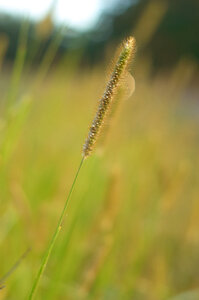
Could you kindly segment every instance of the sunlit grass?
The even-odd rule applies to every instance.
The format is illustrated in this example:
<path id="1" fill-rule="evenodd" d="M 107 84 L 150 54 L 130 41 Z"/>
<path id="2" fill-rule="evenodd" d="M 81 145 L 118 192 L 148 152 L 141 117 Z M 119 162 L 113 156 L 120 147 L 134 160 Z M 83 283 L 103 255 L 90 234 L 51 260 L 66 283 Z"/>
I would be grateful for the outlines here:
<path id="1" fill-rule="evenodd" d="M 138 61 L 133 74 L 136 79 L 136 90 L 133 96 L 123 101 L 116 119 L 111 128 L 104 148 L 99 151 L 86 161 L 73 195 L 62 231 L 46 271 L 36 299 L 130 299 L 163 300 L 187 290 L 197 289 L 199 282 L 199 239 L 198 235 L 199 217 L 199 207 L 198 203 L 199 185 L 198 175 L 199 159 L 198 155 L 199 147 L 198 120 L 194 111 L 198 108 L 191 96 L 187 97 L 186 75 L 183 79 L 184 85 L 175 85 L 177 70 L 168 79 L 160 74 L 152 79 L 148 76 L 145 67 Z M 82 147 L 96 104 L 96 100 L 103 90 L 104 74 L 98 66 L 94 70 L 82 71 L 74 67 L 63 73 L 63 66 L 53 69 L 48 76 L 35 80 L 35 73 L 28 78 L 22 73 L 17 97 L 8 115 L 4 114 L 6 102 L 2 104 L 0 127 L 1 138 L 0 155 L 0 277 L 4 275 L 30 245 L 31 251 L 18 268 L 5 282 L 6 287 L 0 291 L 0 299 L 26 299 L 30 291 L 44 252 L 55 227 L 79 162 Z M 2 92 L 2 102 L 10 86 L 10 81 L 2 71 L 1 77 L 6 83 Z"/>

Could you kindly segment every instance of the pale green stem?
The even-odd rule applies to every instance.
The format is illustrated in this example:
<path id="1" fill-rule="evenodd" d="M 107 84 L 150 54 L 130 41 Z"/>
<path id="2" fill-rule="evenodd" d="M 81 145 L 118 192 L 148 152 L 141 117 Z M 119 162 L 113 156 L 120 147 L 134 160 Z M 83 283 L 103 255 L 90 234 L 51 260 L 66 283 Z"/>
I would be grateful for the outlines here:
<path id="1" fill-rule="evenodd" d="M 47 250 L 45 254 L 44 255 L 43 260 L 38 273 L 35 280 L 31 291 L 28 299 L 31 300 L 32 300 L 35 295 L 38 285 L 47 264 L 53 248 L 55 244 L 57 238 L 62 227 L 62 225 L 65 215 L 68 204 L 73 190 L 77 179 L 84 160 L 84 156 L 81 161 L 74 179 L 68 195 L 66 200 L 59 220 L 55 231 L 53 236 L 51 240 Z"/>

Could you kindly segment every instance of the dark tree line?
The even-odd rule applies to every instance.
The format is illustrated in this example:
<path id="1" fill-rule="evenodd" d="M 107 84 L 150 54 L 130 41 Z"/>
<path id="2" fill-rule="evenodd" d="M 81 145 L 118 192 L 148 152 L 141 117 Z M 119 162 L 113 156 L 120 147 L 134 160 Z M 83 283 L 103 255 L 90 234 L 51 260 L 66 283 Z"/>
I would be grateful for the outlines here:
<path id="1" fill-rule="evenodd" d="M 160 22 L 149 40 L 141 51 L 146 52 L 151 56 L 153 62 L 154 68 L 168 68 L 172 66 L 183 56 L 189 56 L 199 61 L 199 0 L 157 0 L 166 2 L 167 9 Z M 148 5 L 153 0 L 142 0 L 138 1 L 132 0 L 122 0 L 108 13 L 102 14 L 98 24 L 91 31 L 83 33 L 79 33 L 72 30 L 62 33 L 62 39 L 57 54 L 57 59 L 67 51 L 81 50 L 82 60 L 85 64 L 91 64 L 102 60 L 106 52 L 106 46 L 110 43 L 117 44 L 127 36 L 133 33 L 140 18 Z M 40 50 L 35 57 L 34 63 L 39 63 L 49 45 L 56 35 L 59 30 L 56 26 L 52 27 L 53 24 L 50 19 L 49 14 L 43 24 L 44 28 L 49 26 L 49 31 L 45 35 L 45 29 L 40 36 L 38 30 L 38 25 L 33 22 L 29 22 L 28 36 L 27 59 L 31 56 L 32 49 L 40 44 Z M 6 54 L 6 61 L 13 61 L 15 57 L 22 20 L 19 18 L 0 14 L 0 40 L 2 35 L 7 35 L 9 40 L 9 45 Z"/>

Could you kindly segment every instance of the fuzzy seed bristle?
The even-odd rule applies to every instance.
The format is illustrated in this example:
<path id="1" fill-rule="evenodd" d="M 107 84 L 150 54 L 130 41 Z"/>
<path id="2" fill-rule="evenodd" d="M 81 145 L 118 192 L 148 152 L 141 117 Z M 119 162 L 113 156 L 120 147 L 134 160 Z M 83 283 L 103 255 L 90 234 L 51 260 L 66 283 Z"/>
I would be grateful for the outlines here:
<path id="1" fill-rule="evenodd" d="M 94 145 L 101 130 L 105 118 L 111 106 L 114 96 L 129 62 L 135 51 L 135 41 L 134 37 L 129 37 L 123 44 L 122 49 L 119 56 L 116 64 L 106 88 L 105 92 L 100 101 L 97 112 L 90 128 L 88 136 L 83 147 L 83 156 L 84 158 L 88 157 L 91 153 L 94 147 Z"/>

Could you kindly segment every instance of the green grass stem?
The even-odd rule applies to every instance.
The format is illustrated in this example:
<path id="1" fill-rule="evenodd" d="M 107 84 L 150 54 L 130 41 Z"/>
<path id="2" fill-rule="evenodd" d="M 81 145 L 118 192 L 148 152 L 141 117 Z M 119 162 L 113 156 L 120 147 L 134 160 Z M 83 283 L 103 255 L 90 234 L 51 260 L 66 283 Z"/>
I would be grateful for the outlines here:
<path id="1" fill-rule="evenodd" d="M 31 291 L 28 299 L 31 300 L 34 298 L 37 289 L 43 273 L 45 269 L 49 259 L 54 246 L 60 231 L 62 227 L 62 225 L 65 215 L 68 204 L 73 190 L 80 171 L 83 164 L 84 158 L 82 158 L 74 179 L 72 184 L 68 195 L 65 202 L 62 212 L 55 231 L 53 236 L 51 240 L 47 250 L 45 254 L 44 255 L 43 260 L 37 275 L 32 287 L 32 289 Z"/>

